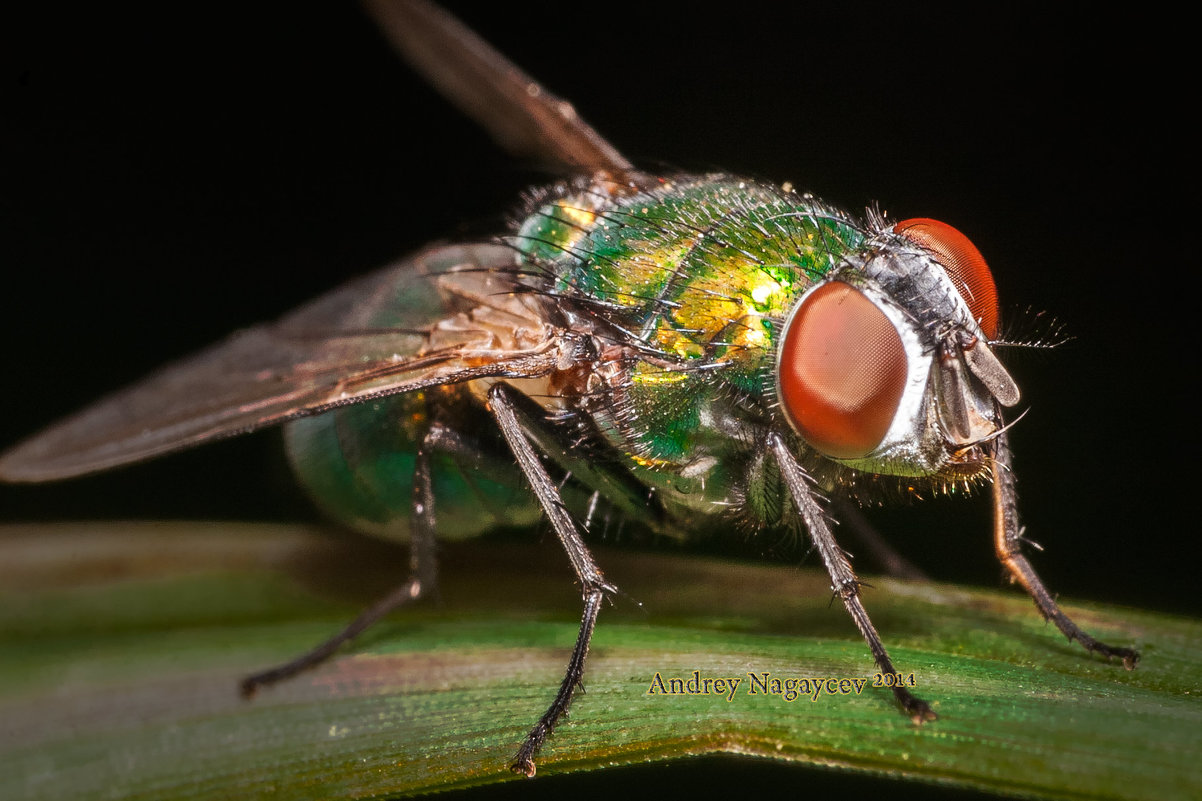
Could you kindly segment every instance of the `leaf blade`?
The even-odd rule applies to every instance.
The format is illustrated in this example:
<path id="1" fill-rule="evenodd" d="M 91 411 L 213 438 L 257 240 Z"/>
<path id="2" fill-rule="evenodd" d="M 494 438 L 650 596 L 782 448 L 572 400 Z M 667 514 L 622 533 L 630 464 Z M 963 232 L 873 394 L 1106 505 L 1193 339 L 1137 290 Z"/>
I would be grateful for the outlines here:
<path id="1" fill-rule="evenodd" d="M 0 532 L 0 719 L 0 796 L 7 798 L 94 797 L 367 797 L 471 786 L 510 778 L 504 765 L 553 693 L 575 634 L 579 597 L 560 555 L 550 546 L 474 543 L 444 546 L 444 605 L 400 613 L 325 666 L 243 703 L 234 689 L 240 676 L 313 645 L 403 573 L 403 552 L 373 543 L 334 540 L 304 529 L 236 524 L 82 524 L 76 527 L 8 527 Z M 872 678 L 871 660 L 816 572 L 642 553 L 600 551 L 601 565 L 643 608 L 622 599 L 602 613 L 582 694 L 538 761 L 544 775 L 712 753 L 741 754 L 1044 798 L 1186 798 L 1202 787 L 1194 754 L 1202 751 L 1202 707 L 1195 699 L 1202 628 L 1192 621 L 1133 610 L 1073 608 L 1091 630 L 1146 648 L 1145 662 L 1134 673 L 1084 656 L 1041 622 L 1023 596 L 875 579 L 866 600 L 902 671 L 915 671 L 918 693 L 933 702 L 941 720 L 917 728 L 898 712 L 884 688 L 789 700 L 749 692 L 748 672 L 779 678 Z M 702 677 L 743 677 L 734 696 L 647 694 L 655 677 L 688 679 L 696 669 Z"/>

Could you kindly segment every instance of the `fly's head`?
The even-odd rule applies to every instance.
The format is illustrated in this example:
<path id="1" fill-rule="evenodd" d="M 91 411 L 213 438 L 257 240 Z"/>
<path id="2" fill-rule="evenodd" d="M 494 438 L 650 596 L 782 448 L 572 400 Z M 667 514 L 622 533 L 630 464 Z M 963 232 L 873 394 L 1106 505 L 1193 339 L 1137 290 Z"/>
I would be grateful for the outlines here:
<path id="1" fill-rule="evenodd" d="M 848 467 L 872 473 L 953 479 L 975 477 L 985 468 L 988 443 L 1003 426 L 1000 409 L 1018 403 L 1019 389 L 989 347 L 999 328 L 998 301 L 992 275 L 980 252 L 964 235 L 949 225 L 928 219 L 910 219 L 887 228 L 882 225 L 858 252 L 804 292 L 789 312 L 777 356 L 776 387 L 781 411 L 799 437 L 822 456 Z"/>

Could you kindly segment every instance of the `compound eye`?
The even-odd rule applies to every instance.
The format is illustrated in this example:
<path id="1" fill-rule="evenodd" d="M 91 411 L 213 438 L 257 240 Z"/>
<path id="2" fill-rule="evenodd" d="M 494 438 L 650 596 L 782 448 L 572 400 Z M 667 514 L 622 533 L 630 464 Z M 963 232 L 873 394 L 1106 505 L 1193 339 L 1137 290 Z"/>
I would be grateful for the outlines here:
<path id="1" fill-rule="evenodd" d="M 787 327 L 779 361 L 780 402 L 791 423 L 808 444 L 828 457 L 848 459 L 864 457 L 882 443 L 896 413 L 905 385 L 908 370 L 905 349 L 895 326 L 870 299 L 855 287 L 834 280 L 813 290 L 802 300 Z"/>
<path id="2" fill-rule="evenodd" d="M 935 259 L 946 271 L 988 339 L 996 339 L 1000 322 L 997 293 L 991 272 L 983 256 L 966 236 L 950 225 L 929 218 L 913 218 L 896 223 L 893 230 L 930 252 Z"/>

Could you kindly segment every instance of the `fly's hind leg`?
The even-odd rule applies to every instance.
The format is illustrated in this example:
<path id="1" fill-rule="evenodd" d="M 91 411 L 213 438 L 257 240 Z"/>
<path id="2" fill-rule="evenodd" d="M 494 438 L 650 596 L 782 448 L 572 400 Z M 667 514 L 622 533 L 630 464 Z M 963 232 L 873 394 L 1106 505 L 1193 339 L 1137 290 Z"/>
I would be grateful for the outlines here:
<path id="1" fill-rule="evenodd" d="M 576 691 L 580 686 L 590 642 L 602 601 L 606 594 L 616 592 L 616 587 L 607 583 L 584 543 L 576 526 L 564 506 L 558 490 L 539 459 L 521 422 L 510 391 L 503 385 L 497 384 L 488 393 L 489 406 L 498 423 L 502 433 L 569 558 L 581 584 L 584 604 L 581 624 L 576 642 L 560 687 L 551 704 L 527 736 L 510 765 L 513 771 L 531 777 L 535 774 L 534 758 L 562 716 L 567 712 Z M 525 424 L 534 426 L 534 421 L 527 419 Z"/>
<path id="2" fill-rule="evenodd" d="M 1011 580 L 1021 584 L 1034 601 L 1044 618 L 1051 621 L 1070 641 L 1077 640 L 1088 652 L 1096 652 L 1110 658 L 1120 658 L 1127 670 L 1134 669 L 1141 655 L 1134 649 L 1109 645 L 1098 640 L 1084 631 L 1061 610 L 1021 550 L 1024 539 L 1018 516 L 1015 481 L 1011 467 L 1011 456 L 1004 430 L 995 441 L 993 459 L 994 478 L 993 489 L 995 528 L 995 546 L 998 557 L 1011 576 Z"/>
<path id="3" fill-rule="evenodd" d="M 410 574 L 405 582 L 364 611 L 343 629 L 311 650 L 288 662 L 244 678 L 239 686 L 244 697 L 250 697 L 261 687 L 289 678 L 326 660 L 343 645 L 398 608 L 421 599 L 437 596 L 437 564 L 435 534 L 435 512 L 431 456 L 434 451 L 458 451 L 465 447 L 456 433 L 435 422 L 427 432 L 416 454 L 413 480 L 410 552 L 409 562 Z"/>

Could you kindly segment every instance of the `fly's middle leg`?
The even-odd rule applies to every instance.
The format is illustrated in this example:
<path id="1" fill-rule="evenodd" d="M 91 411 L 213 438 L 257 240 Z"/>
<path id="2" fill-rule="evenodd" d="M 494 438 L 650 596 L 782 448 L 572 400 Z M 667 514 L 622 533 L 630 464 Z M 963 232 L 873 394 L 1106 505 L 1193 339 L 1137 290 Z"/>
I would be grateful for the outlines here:
<path id="1" fill-rule="evenodd" d="M 615 593 L 617 588 L 607 582 L 583 541 L 574 521 L 566 509 L 556 486 L 543 466 L 518 416 L 510 390 L 499 384 L 490 389 L 488 397 L 489 406 L 505 439 L 567 554 L 581 584 L 584 606 L 579 633 L 561 685 L 551 704 L 530 732 L 510 764 L 512 771 L 531 777 L 535 775 L 534 758 L 562 716 L 567 712 L 576 691 L 580 686 L 590 642 L 602 601 L 607 593 Z M 533 421 L 526 420 L 527 425 L 534 425 Z"/>

